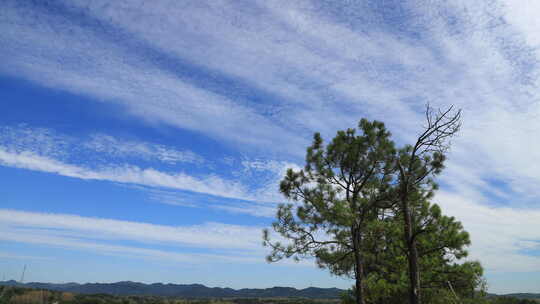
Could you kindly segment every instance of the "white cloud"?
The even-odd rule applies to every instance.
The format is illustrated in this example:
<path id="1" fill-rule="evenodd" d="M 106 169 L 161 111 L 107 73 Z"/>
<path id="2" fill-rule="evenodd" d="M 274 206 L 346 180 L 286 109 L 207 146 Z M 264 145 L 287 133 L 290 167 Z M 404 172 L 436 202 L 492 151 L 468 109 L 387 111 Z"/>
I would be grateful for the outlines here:
<path id="1" fill-rule="evenodd" d="M 194 177 L 183 173 L 168 173 L 149 168 L 144 169 L 133 165 L 126 165 L 122 166 L 114 165 L 93 169 L 61 162 L 61 161 L 46 157 L 37 155 L 31 152 L 25 151 L 19 153 L 15 152 L 10 152 L 0 148 L 0 164 L 12 167 L 57 174 L 70 177 L 83 179 L 111 181 L 114 182 L 135 184 L 156 187 L 163 187 L 190 191 L 231 198 L 250 200 L 255 199 L 250 196 L 244 186 L 236 182 L 225 180 L 219 177 L 212 175 L 201 178 Z"/>
<path id="2" fill-rule="evenodd" d="M 37 256 L 23 255 L 16 253 L 12 252 L 0 251 L 0 259 L 8 259 L 27 260 L 51 260 L 53 259 L 49 257 Z"/>
<path id="3" fill-rule="evenodd" d="M 505 16 L 507 20 L 517 27 L 527 40 L 528 44 L 535 48 L 538 53 L 538 46 L 540 46 L 540 20 L 537 18 L 536 13 L 540 8 L 540 3 L 533 1 L 508 1 L 502 1 L 505 7 Z"/>
<path id="4" fill-rule="evenodd" d="M 67 136 L 58 136 L 53 130 L 45 128 L 32 128 L 24 124 L 20 124 L 15 127 L 7 126 L 0 126 L 0 146 L 4 147 L 7 150 L 17 152 L 21 152 L 30 150 L 36 154 L 59 158 L 63 158 L 65 157 L 69 147 L 73 146 L 74 139 Z"/>
<path id="5" fill-rule="evenodd" d="M 2 72 L 18 76 L 23 75 L 29 79 L 44 85 L 94 97 L 105 102 L 114 102 L 125 106 L 127 112 L 143 118 L 149 122 L 164 123 L 183 128 L 205 132 L 209 136 L 228 139 L 236 142 L 267 145 L 275 142 L 280 149 L 290 141 L 296 142 L 298 137 L 293 133 L 270 122 L 268 118 L 249 107 L 236 103 L 232 100 L 194 86 L 178 77 L 174 72 L 161 68 L 159 62 L 146 57 L 136 50 L 143 50 L 146 41 L 139 39 L 139 45 L 127 48 L 104 36 L 105 32 L 100 32 L 101 26 L 105 26 L 106 20 L 96 20 L 98 32 L 82 26 L 77 21 L 60 16 L 55 16 L 28 7 L 5 3 L 1 15 L 2 23 L 9 28 L 1 33 L 0 39 L 1 43 L 11 45 L 10 49 L 3 49 L 2 55 L 14 58 L 0 67 Z M 77 11 L 81 7 L 71 7 L 74 3 L 65 5 Z M 173 16 L 160 18 L 162 22 Z M 30 9 L 32 17 L 27 16 Z M 56 25 L 63 29 L 56 30 Z M 161 51 L 152 47 L 157 53 Z"/>
<path id="6" fill-rule="evenodd" d="M 279 184 L 285 175 L 288 168 L 291 168 L 295 170 L 299 170 L 302 168 L 295 163 L 285 161 L 267 160 L 263 160 L 259 159 L 255 160 L 245 159 L 241 161 L 242 169 L 235 172 L 235 175 L 241 180 L 256 180 L 258 185 L 252 196 L 259 197 L 264 201 L 277 203 L 285 201 L 284 196 L 279 191 Z M 254 210 L 255 213 L 260 213 L 260 210 Z M 269 208 L 263 213 L 270 212 Z M 275 206 L 271 208 L 274 210 Z M 273 217 L 276 214 L 272 214 Z"/>
<path id="7" fill-rule="evenodd" d="M 97 134 L 92 136 L 91 140 L 85 143 L 84 146 L 89 149 L 99 152 L 118 157 L 137 157 L 148 160 L 158 160 L 165 163 L 174 164 L 181 162 L 194 163 L 201 163 L 205 160 L 200 156 L 190 151 L 179 151 L 163 145 L 155 144 L 150 144 L 145 142 L 120 140 L 112 136 L 103 134 Z"/>
<path id="8" fill-rule="evenodd" d="M 160 162 L 172 165 L 180 163 L 191 163 L 200 164 L 205 161 L 201 156 L 191 151 L 183 150 L 179 150 L 168 146 L 137 140 L 129 140 L 104 134 L 93 134 L 85 138 L 78 138 L 58 133 L 53 130 L 45 128 L 33 128 L 24 124 L 13 126 L 0 126 L 0 145 L 9 151 L 16 152 L 23 152 L 28 151 L 42 156 L 51 157 L 59 159 L 70 159 L 74 154 L 87 156 L 89 160 L 102 158 L 107 159 L 115 158 L 122 159 L 128 158 L 156 162 Z"/>
<path id="9" fill-rule="evenodd" d="M 184 193 L 180 193 L 177 191 L 149 189 L 142 189 L 149 194 L 149 198 L 155 202 L 177 206 L 206 209 L 211 209 L 225 211 L 237 214 L 246 214 L 258 217 L 275 217 L 277 204 L 267 200 L 273 196 L 254 195 L 260 200 L 264 200 L 264 202 L 250 201 L 241 201 L 234 199 L 226 199 L 220 196 L 219 198 L 201 195 L 191 195 Z"/>
<path id="10" fill-rule="evenodd" d="M 476 202 L 462 195 L 442 191 L 436 195 L 436 201 L 439 202 L 445 213 L 454 216 L 463 223 L 465 230 L 471 233 L 472 246 L 470 252 L 470 258 L 479 260 L 488 271 L 509 272 L 540 272 L 540 256 L 528 255 L 522 251 L 529 250 L 540 251 L 540 231 L 537 226 L 540 221 L 540 208 L 525 208 L 521 209 L 506 207 L 490 207 Z"/>
<path id="11" fill-rule="evenodd" d="M 244 202 L 234 205 L 214 206 L 225 210 L 261 216 L 269 215 L 276 207 L 255 203 L 255 201 L 275 203 L 283 200 L 278 192 L 279 182 L 288 167 L 298 168 L 294 163 L 263 160 L 244 160 L 240 162 L 232 161 L 229 165 L 233 178 L 223 178 L 213 173 L 212 165 L 194 152 L 178 150 L 167 146 L 140 141 L 126 140 L 103 134 L 95 134 L 87 138 L 75 138 L 57 133 L 52 130 L 43 128 L 31 128 L 25 125 L 14 127 L 0 127 L 0 165 L 58 174 L 75 178 L 101 180 L 146 186 L 141 189 L 149 194 L 151 199 L 168 204 L 202 208 L 202 202 L 195 203 L 186 199 L 187 194 L 172 190 L 184 190 L 226 198 L 253 201 L 249 203 Z M 178 162 L 196 164 L 205 163 L 204 174 L 194 176 L 186 173 L 191 167 L 181 169 L 175 166 Z M 140 160 L 169 165 L 168 169 L 156 169 L 147 165 L 141 165 Z M 170 190 L 160 190 L 156 188 L 167 188 Z"/>
<path id="12" fill-rule="evenodd" d="M 0 240 L 37 245 L 44 245 L 50 247 L 55 247 L 64 249 L 79 250 L 87 251 L 107 255 L 112 255 L 124 257 L 141 258 L 172 262 L 187 262 L 191 263 L 202 262 L 206 263 L 210 260 L 220 262 L 255 262 L 253 258 L 246 257 L 244 258 L 233 255 L 203 254 L 184 254 L 176 252 L 163 250 L 142 248 L 133 246 L 114 245 L 84 240 L 75 240 L 71 237 L 66 237 L 37 234 L 28 233 L 20 230 L 10 231 L 0 231 Z"/>
<path id="13" fill-rule="evenodd" d="M 169 226 L 109 219 L 86 217 L 64 214 L 39 213 L 0 209 L 0 218 L 2 222 L 0 226 L 0 238 L 5 241 L 9 241 L 52 246 L 94 251 L 99 253 L 136 256 L 155 258 L 164 258 L 174 261 L 203 261 L 210 257 L 223 261 L 248 262 L 264 262 L 264 253 L 261 246 L 261 227 L 233 225 L 217 223 L 208 223 L 200 225 L 186 226 Z M 159 245 L 175 246 L 175 250 L 168 250 L 158 249 Z M 205 249 L 205 253 L 193 253 L 188 248 L 200 248 Z M 119 245 L 123 241 L 134 242 L 138 245 Z M 111 244 L 106 240 L 115 240 L 115 245 Z M 140 244 L 151 244 L 150 249 Z"/>
<path id="14" fill-rule="evenodd" d="M 154 189 L 142 188 L 142 190 L 148 193 L 148 197 L 152 200 L 160 203 L 178 206 L 197 208 L 204 207 L 189 196 L 179 194 L 181 193 L 172 191 L 158 190 Z"/>
<path id="15" fill-rule="evenodd" d="M 303 155 L 304 137 L 319 129 L 330 135 L 335 129 L 353 126 L 362 115 L 386 120 L 398 135 L 405 138 L 414 132 L 419 116 L 417 110 L 428 99 L 440 103 L 457 102 L 473 112 L 484 110 L 486 101 L 506 105 L 499 100 L 516 95 L 506 86 L 518 72 L 497 42 L 512 33 L 503 26 L 498 32 L 487 28 L 493 18 L 486 14 L 485 5 L 457 3 L 448 7 L 432 1 L 405 4 L 392 12 L 402 14 L 404 24 L 395 24 L 404 28 L 416 26 L 423 30 L 425 43 L 392 32 L 378 15 L 385 14 L 360 1 L 357 7 L 352 6 L 342 22 L 331 18 L 332 9 L 339 10 L 339 3 L 325 9 L 315 2 L 307 1 L 236 5 L 232 3 L 189 5 L 174 3 L 138 6 L 120 1 L 103 5 L 98 3 L 72 2 L 66 6 L 73 10 L 84 10 L 91 21 L 102 22 L 107 31 L 94 31 L 81 27 L 75 22 L 35 12 L 41 37 L 52 37 L 59 45 L 68 46 L 73 50 L 61 56 L 74 56 L 77 63 L 82 53 L 90 58 L 85 66 L 57 62 L 54 48 L 37 54 L 30 50 L 10 55 L 32 57 L 12 60 L 14 68 L 30 77 L 38 72 L 49 73 L 62 70 L 62 74 L 55 74 L 39 79 L 52 79 L 50 84 L 124 104 L 129 110 L 150 120 L 167 122 L 182 127 L 200 130 L 210 136 L 249 143 L 298 155 Z M 270 105 L 254 104 L 240 98 L 227 98 L 187 83 L 162 66 L 164 61 L 175 58 L 197 64 L 241 81 L 255 90 L 278 93 L 280 101 L 272 101 Z M 38 39 L 35 26 L 27 28 L 17 9 L 11 8 L 5 12 L 15 28 L 5 33 L 5 39 L 16 39 L 18 47 L 25 38 L 44 47 L 51 45 L 51 39 Z M 138 43 L 166 56 L 162 60 L 108 41 L 107 36 L 126 31 L 126 44 Z M 47 32 L 50 24 L 54 25 L 63 21 L 70 23 L 72 30 L 93 43 L 82 42 L 68 31 Z M 463 31 L 450 35 L 452 28 L 444 22 L 444 17 L 456 19 L 454 26 Z M 41 65 L 24 65 L 28 59 L 37 60 Z M 228 88 L 231 95 L 237 93 L 234 88 Z M 357 17 L 353 26 L 346 23 Z M 98 50 L 88 49 L 89 45 L 95 45 Z M 364 27 L 354 27 L 366 20 Z M 412 22 L 406 18 L 416 16 Z M 173 39 L 179 35 L 185 39 Z"/>
<path id="16" fill-rule="evenodd" d="M 248 203 L 236 203 L 234 204 L 227 204 L 229 205 L 221 204 L 211 205 L 210 208 L 218 209 L 226 211 L 233 213 L 246 214 L 259 217 L 276 217 L 277 206 L 273 205 L 264 204 Z"/>

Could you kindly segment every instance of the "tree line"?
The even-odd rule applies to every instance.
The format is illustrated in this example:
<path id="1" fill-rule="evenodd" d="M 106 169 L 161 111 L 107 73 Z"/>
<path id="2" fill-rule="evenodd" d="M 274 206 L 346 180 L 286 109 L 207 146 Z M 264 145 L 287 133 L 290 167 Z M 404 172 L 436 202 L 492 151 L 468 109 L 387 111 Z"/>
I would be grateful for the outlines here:
<path id="1" fill-rule="evenodd" d="M 76 294 L 57 291 L 4 286 L 0 286 L 0 304 L 67 304 L 339 304 L 340 299 L 319 299 L 297 298 L 202 298 L 192 299 L 172 297 L 154 296 L 123 296 L 103 294 Z M 513 297 L 507 297 L 501 296 L 475 300 L 474 304 L 535 304 L 539 302 L 531 299 L 520 299 Z M 350 294 L 344 294 L 341 302 L 351 302 Z"/>
<path id="2" fill-rule="evenodd" d="M 272 228 L 278 235 L 273 237 L 267 228 L 263 233 L 264 244 L 272 249 L 266 260 L 273 262 L 285 258 L 314 258 L 319 267 L 327 269 L 334 275 L 352 278 L 355 282 L 348 301 L 356 304 L 379 303 L 459 303 L 480 297 L 485 287 L 482 268 L 479 262 L 462 260 L 467 256 L 466 246 L 470 245 L 469 235 L 454 217 L 444 215 L 438 205 L 433 202 L 434 194 L 438 187 L 435 179 L 443 170 L 451 138 L 457 134 L 461 125 L 461 110 L 450 107 L 444 110 L 436 109 L 427 105 L 425 113 L 425 124 L 413 141 L 398 147 L 383 122 L 361 119 L 357 127 L 339 131 L 331 141 L 325 143 L 319 133 L 315 133 L 312 144 L 307 148 L 305 168 L 298 170 L 289 169 L 280 184 L 280 191 L 290 202 L 279 205 Z"/>

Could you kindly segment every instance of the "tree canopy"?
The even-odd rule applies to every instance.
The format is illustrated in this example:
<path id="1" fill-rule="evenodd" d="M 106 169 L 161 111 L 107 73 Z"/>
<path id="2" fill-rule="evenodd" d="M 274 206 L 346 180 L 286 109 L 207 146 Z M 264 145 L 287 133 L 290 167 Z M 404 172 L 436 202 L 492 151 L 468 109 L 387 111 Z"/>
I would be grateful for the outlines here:
<path id="1" fill-rule="evenodd" d="M 280 191 L 289 202 L 279 205 L 275 221 L 272 226 L 277 236 L 265 229 L 263 234 L 264 244 L 272 249 L 266 260 L 273 262 L 286 258 L 300 259 L 313 258 L 319 267 L 327 269 L 334 275 L 349 277 L 355 281 L 352 294 L 357 304 L 372 303 L 403 303 L 403 299 L 409 297 L 409 303 L 419 303 L 421 293 L 429 304 L 444 297 L 472 297 L 478 294 L 475 290 L 483 285 L 482 268 L 478 262 L 461 262 L 467 255 L 466 247 L 470 244 L 469 235 L 455 218 L 443 215 L 440 207 L 432 202 L 434 192 L 437 188 L 434 178 L 443 168 L 447 144 L 445 140 L 459 130 L 459 113 L 449 117 L 450 111 L 434 113 L 429 107 L 426 113 L 428 125 L 415 144 L 397 148 L 384 124 L 379 121 L 360 120 L 357 128 L 338 131 L 335 137 L 326 145 L 319 133 L 315 133 L 312 144 L 307 148 L 305 168 L 298 170 L 289 169 L 280 184 Z M 420 286 L 420 272 L 423 276 Z"/>

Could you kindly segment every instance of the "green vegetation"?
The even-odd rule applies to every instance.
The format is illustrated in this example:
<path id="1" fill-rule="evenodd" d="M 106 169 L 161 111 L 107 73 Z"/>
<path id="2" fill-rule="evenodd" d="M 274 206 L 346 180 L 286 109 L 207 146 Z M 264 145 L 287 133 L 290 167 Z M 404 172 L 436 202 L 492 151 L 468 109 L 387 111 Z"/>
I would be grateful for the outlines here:
<path id="1" fill-rule="evenodd" d="M 55 303 L 62 304 L 341 304 L 354 303 L 354 299 L 350 294 L 344 294 L 342 299 L 318 299 L 296 298 L 215 298 L 192 299 L 169 297 L 145 296 L 116 296 L 104 294 L 94 294 L 90 295 L 69 293 L 65 292 L 45 290 L 25 288 L 0 286 L 0 304 L 51 304 Z M 540 299 L 535 300 L 529 299 L 520 299 L 512 297 L 490 297 L 492 298 L 476 299 L 473 301 L 463 301 L 459 303 L 464 304 L 536 304 L 540 303 Z M 446 302 L 432 302 L 435 303 L 458 303 L 453 300 Z"/>
<path id="2" fill-rule="evenodd" d="M 293 203 L 280 205 L 273 228 L 287 243 L 272 240 L 268 229 L 263 234 L 264 244 L 272 249 L 267 259 L 272 262 L 285 258 L 299 259 L 313 256 L 320 268 L 327 268 L 332 274 L 355 279 L 355 285 L 345 301 L 359 304 L 396 303 L 459 303 L 469 299 L 478 304 L 484 293 L 483 270 L 479 262 L 461 261 L 467 254 L 466 246 L 470 244 L 469 235 L 455 218 L 443 215 L 440 207 L 430 201 L 438 187 L 434 179 L 443 169 L 450 138 L 459 131 L 461 111 L 452 112 L 452 107 L 445 111 L 435 111 L 427 106 L 425 128 L 412 144 L 397 148 L 383 122 L 361 120 L 357 128 L 340 131 L 326 146 L 319 132 L 315 134 L 312 145 L 307 148 L 305 168 L 296 172 L 290 168 L 279 186 L 283 195 Z"/>
<path id="3" fill-rule="evenodd" d="M 50 303 L 74 303 L 69 301 L 74 300 L 74 295 L 71 293 L 65 293 L 56 291 L 44 290 L 33 289 L 17 287 L 7 286 L 0 286 L 0 304 L 30 304 L 37 303 L 35 304 Z"/>
<path id="4" fill-rule="evenodd" d="M 536 304 L 540 303 L 540 300 L 522 299 L 517 298 L 513 297 L 497 297 L 488 300 L 484 300 L 480 302 L 476 302 L 474 303 L 485 304 Z"/>
<path id="5" fill-rule="evenodd" d="M 118 296 L 106 294 L 75 294 L 66 292 L 34 289 L 17 287 L 0 286 L 0 304 L 51 304 L 55 303 L 62 304 L 340 304 L 340 299 L 319 299 L 297 298 L 204 298 L 190 299 L 175 297 L 151 296 Z"/>

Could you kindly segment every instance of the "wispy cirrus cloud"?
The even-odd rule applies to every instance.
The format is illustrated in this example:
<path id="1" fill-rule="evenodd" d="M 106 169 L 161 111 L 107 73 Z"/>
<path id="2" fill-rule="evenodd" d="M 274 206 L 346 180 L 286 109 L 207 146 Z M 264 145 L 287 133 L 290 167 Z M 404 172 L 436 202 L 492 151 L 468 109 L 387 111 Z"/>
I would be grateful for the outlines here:
<path id="1" fill-rule="evenodd" d="M 463 223 L 465 229 L 471 232 L 472 245 L 470 258 L 481 261 L 486 270 L 492 272 L 540 272 L 540 256 L 534 253 L 540 252 L 540 232 L 537 228 L 540 221 L 540 210 L 536 208 L 527 208 L 517 209 L 505 206 L 487 206 L 472 199 L 467 194 L 463 195 L 443 191 L 438 194 L 436 199 L 448 214 L 454 216 Z"/>
<path id="2" fill-rule="evenodd" d="M 144 142 L 119 140 L 119 139 L 109 135 L 101 134 L 94 134 L 90 140 L 84 143 L 84 147 L 99 153 L 105 153 L 109 156 L 123 158 L 141 158 L 145 160 L 157 160 L 168 164 L 185 163 L 203 163 L 204 159 L 200 156 L 190 151 L 179 151 L 160 144 L 152 144 Z"/>
<path id="3" fill-rule="evenodd" d="M 25 261 L 32 260 L 39 260 L 37 261 L 44 260 L 51 260 L 54 258 L 48 257 L 36 256 L 26 255 L 22 255 L 12 252 L 0 251 L 0 258 L 5 259 L 14 259 L 27 260 Z"/>
<path id="4" fill-rule="evenodd" d="M 149 242 L 162 243 L 195 247 L 256 250 L 260 250 L 260 231 L 254 231 L 253 227 L 215 223 L 207 223 L 202 225 L 186 226 L 171 226 L 88 217 L 64 214 L 29 212 L 2 209 L 0 215 L 3 224 L 24 229 L 57 229 L 59 234 L 66 232 L 89 236 L 95 233 L 95 237 L 104 239 L 137 240 L 143 242 Z"/>
<path id="5" fill-rule="evenodd" d="M 245 186 L 233 180 L 228 180 L 211 174 L 207 174 L 201 177 L 194 176 L 175 170 L 163 171 L 154 168 L 150 165 L 139 166 L 140 160 L 145 160 L 155 164 L 164 163 L 171 165 L 179 162 L 200 164 L 204 161 L 201 156 L 189 151 L 183 151 L 157 144 L 140 141 L 121 140 L 111 136 L 99 134 L 86 139 L 67 136 L 45 128 L 31 128 L 27 126 L 22 125 L 14 127 L 0 127 L 0 164 L 12 167 L 57 174 L 73 178 L 108 181 L 184 190 L 240 199 L 253 199 L 249 194 Z"/>
<path id="6" fill-rule="evenodd" d="M 12 167 L 57 174 L 64 176 L 82 179 L 107 181 L 142 185 L 156 187 L 162 187 L 204 193 L 219 196 L 249 200 L 255 200 L 249 194 L 243 185 L 234 181 L 226 180 L 212 174 L 202 178 L 191 176 L 185 173 L 176 173 L 164 172 L 151 168 L 143 168 L 133 165 L 121 165 L 111 164 L 108 166 L 102 166 L 98 168 L 89 168 L 81 165 L 65 163 L 61 161 L 26 151 L 18 153 L 0 149 L 0 164 Z"/>
<path id="7" fill-rule="evenodd" d="M 262 144 L 279 143 L 283 145 L 298 138 L 294 133 L 272 123 L 269 118 L 248 106 L 237 103 L 232 99 L 208 90 L 202 89 L 179 76 L 177 72 L 185 68 L 177 58 L 169 56 L 167 51 L 152 46 L 146 41 L 135 36 L 96 16 L 83 13 L 84 8 L 74 3 L 54 3 L 51 7 L 38 5 L 30 8 L 24 4 L 12 2 L 5 4 L 2 16 L 3 24 L 10 27 L 0 39 L 11 46 L 4 55 L 18 56 L 18 59 L 1 66 L 3 73 L 27 77 L 46 86 L 57 88 L 92 96 L 105 102 L 121 103 L 131 113 L 150 121 L 169 124 L 187 129 L 202 131 L 208 136 L 229 139 L 240 143 Z M 116 37 L 130 40 L 130 45 L 116 44 Z M 33 15 L 31 23 L 26 16 L 29 12 Z M 28 44 L 34 45 L 33 51 L 27 48 Z M 34 78 L 37 72 L 44 77 Z M 191 72 L 198 70 L 192 67 Z"/>
<path id="8" fill-rule="evenodd" d="M 20 17 L 25 7 L 9 6 L 5 11 L 8 30 L 4 35 L 6 41 L 17 38 L 11 50 L 15 59 L 3 67 L 8 71 L 12 68 L 28 76 L 63 71 L 35 81 L 57 81 L 49 85 L 87 94 L 98 94 L 108 102 L 121 102 L 132 112 L 151 120 L 162 121 L 234 142 L 248 142 L 264 149 L 286 149 L 288 153 L 300 156 L 310 132 L 318 130 L 329 136 L 337 129 L 353 126 L 363 116 L 385 120 L 402 140 L 408 139 L 417 131 L 423 105 L 427 100 L 439 105 L 452 103 L 463 108 L 471 119 L 465 126 L 479 131 L 466 134 L 472 140 L 492 126 L 484 124 L 498 111 L 510 108 L 517 109 L 508 125 L 527 118 L 536 95 L 531 86 L 535 76 L 527 66 L 534 66 L 537 61 L 512 24 L 502 19 L 504 8 L 494 2 L 442 4 L 436 1 L 398 3 L 391 1 L 382 3 L 359 1 L 353 4 L 301 1 L 292 3 L 246 3 L 145 5 L 144 9 L 140 6 L 121 2 L 105 5 L 81 2 L 56 4 L 54 13 L 43 7 L 31 10 L 42 34 Z M 71 50 L 46 49 L 52 53 L 25 49 L 24 40 L 51 45 L 50 40 L 37 39 L 37 34 L 57 41 L 53 45 L 70 45 Z M 75 33 L 96 45 L 96 51 L 76 38 Z M 46 32 L 57 25 L 62 31 Z M 66 30 L 59 24 L 69 24 L 71 31 Z M 520 100 L 520 108 L 514 108 L 516 98 Z M 30 61 L 40 63 L 30 66 L 25 64 Z M 180 34 L 184 39 L 172 39 Z M 73 60 L 58 60 L 62 56 Z M 146 74 L 157 80 L 146 79 Z"/>
<path id="9" fill-rule="evenodd" d="M 120 139 L 109 135 L 95 134 L 86 138 L 82 137 L 76 138 L 61 134 L 45 128 L 33 128 L 23 125 L 13 127 L 0 127 L 0 165 L 61 175 L 74 178 L 106 181 L 144 186 L 143 190 L 155 201 L 176 205 L 196 207 L 211 206 L 235 212 L 270 216 L 275 208 L 274 204 L 268 205 L 268 202 L 276 202 L 282 200 L 277 192 L 279 180 L 287 167 L 294 167 L 294 163 L 271 161 L 234 161 L 229 166 L 231 173 L 223 177 L 212 171 L 210 167 L 206 166 L 204 172 L 199 174 L 188 174 L 189 167 L 185 168 L 177 165 L 208 165 L 208 161 L 193 152 L 179 150 L 163 145 L 141 141 Z M 174 190 L 180 190 L 213 196 L 205 199 L 213 204 L 205 204 L 200 198 L 196 201 L 188 201 L 190 196 Z M 243 201 L 236 204 L 230 199 Z M 164 163 L 162 168 L 153 167 Z"/>
<path id="10" fill-rule="evenodd" d="M 143 191 L 147 192 L 150 199 L 155 202 L 176 206 L 188 207 L 209 210 L 225 211 L 231 213 L 249 215 L 257 217 L 275 217 L 277 209 L 277 204 L 281 199 L 276 197 L 275 193 L 267 193 L 276 190 L 270 186 L 266 186 L 269 188 L 263 188 L 257 191 L 253 196 L 255 200 L 240 200 L 238 199 L 196 194 L 198 195 L 194 195 L 172 190 L 154 189 L 144 188 Z M 277 201 L 271 201 L 274 197 Z"/>
<path id="11" fill-rule="evenodd" d="M 0 227 L 0 238 L 5 241 L 47 245 L 107 254 L 131 256 L 156 259 L 163 258 L 173 261 L 207 262 L 209 258 L 223 262 L 232 261 L 237 262 L 250 263 L 263 261 L 264 255 L 260 248 L 261 227 L 257 227 L 212 223 L 189 226 L 170 226 L 136 222 L 79 216 L 75 215 L 29 212 L 1 209 L 0 216 L 2 223 Z M 207 249 L 205 252 L 195 252 L 189 248 Z M 159 245 L 172 246 L 176 249 L 162 249 Z M 125 241 L 136 244 L 123 245 Z M 110 240 L 117 241 L 111 244 Z"/>
<path id="12" fill-rule="evenodd" d="M 179 163 L 200 164 L 204 163 L 204 158 L 192 151 L 182 150 L 160 144 L 137 140 L 121 139 L 107 134 L 91 134 L 86 137 L 75 137 L 58 133 L 51 129 L 31 127 L 23 124 L 12 126 L 0 126 L 0 145 L 6 150 L 13 152 L 21 152 L 28 151 L 38 155 L 60 159 L 72 159 L 75 154 L 81 154 L 87 163 L 97 159 L 104 161 L 121 161 L 127 159 L 132 159 L 174 165 Z"/>

